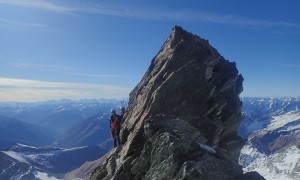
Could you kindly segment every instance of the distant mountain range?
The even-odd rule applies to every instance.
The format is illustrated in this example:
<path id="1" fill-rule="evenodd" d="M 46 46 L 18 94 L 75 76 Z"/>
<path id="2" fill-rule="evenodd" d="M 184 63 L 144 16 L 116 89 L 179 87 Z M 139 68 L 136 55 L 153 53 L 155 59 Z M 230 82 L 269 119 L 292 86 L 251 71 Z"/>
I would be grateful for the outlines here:
<path id="1" fill-rule="evenodd" d="M 268 126 L 271 122 L 272 117 L 282 115 L 295 110 L 300 109 L 300 97 L 275 98 L 256 98 L 258 97 L 249 98 L 245 97 L 247 98 L 242 98 L 243 104 L 242 110 L 244 118 L 239 127 L 238 132 L 241 137 L 245 138 L 254 131 L 262 129 Z"/>
<path id="2" fill-rule="evenodd" d="M 62 133 L 77 123 L 97 114 L 108 113 L 111 108 L 118 108 L 121 104 L 121 100 L 112 100 L 102 99 L 98 100 L 92 99 L 87 99 L 76 101 L 69 100 L 65 99 L 66 100 L 54 101 L 50 101 L 31 103 L 14 103 L 12 102 L 0 103 L 0 115 L 19 120 L 29 123 L 34 124 L 52 129 L 56 135 Z"/>
<path id="3" fill-rule="evenodd" d="M 84 100 L 78 101 L 62 100 L 60 101 L 50 101 L 34 103 L 0 103 L 0 150 L 6 149 L 17 143 L 22 143 L 37 146 L 50 146 L 69 147 L 67 148 L 89 145 L 99 145 L 110 138 L 109 125 L 109 117 L 111 108 L 118 108 L 122 105 L 120 100 Z"/>
<path id="4" fill-rule="evenodd" d="M 97 114 L 91 117 L 81 121 L 74 125 L 59 136 L 56 139 L 57 145 L 61 147 L 75 147 L 87 145 L 94 145 L 101 144 L 109 139 L 110 139 L 109 117 L 106 112 L 101 114 Z"/>
<path id="5" fill-rule="evenodd" d="M 300 179 L 300 119 L 300 97 L 293 97 L 291 98 L 243 98 L 243 110 L 244 118 L 238 130 L 240 135 L 245 138 L 248 138 L 248 141 L 242 149 L 240 157 L 240 164 L 244 166 L 246 171 L 257 171 L 267 179 L 279 179 L 277 180 L 285 179 L 289 180 Z"/>
<path id="6" fill-rule="evenodd" d="M 42 146 L 50 144 L 53 142 L 53 138 L 52 138 L 48 135 L 47 134 L 48 130 L 46 128 L 42 128 L 36 125 L 30 124 L 25 122 L 10 118 L 0 115 L 0 150 L 3 149 L 1 150 L 8 148 L 16 143 L 24 143 L 38 146 Z"/>

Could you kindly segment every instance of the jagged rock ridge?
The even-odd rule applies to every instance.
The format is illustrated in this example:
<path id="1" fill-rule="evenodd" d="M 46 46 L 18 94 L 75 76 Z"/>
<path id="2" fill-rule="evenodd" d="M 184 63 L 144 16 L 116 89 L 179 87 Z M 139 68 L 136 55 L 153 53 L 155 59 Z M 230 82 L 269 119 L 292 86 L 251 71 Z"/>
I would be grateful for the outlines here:
<path id="1" fill-rule="evenodd" d="M 95 179 L 215 179 L 248 179 L 252 177 L 261 178 L 256 173 L 243 175 L 242 168 L 237 163 L 242 141 L 237 135 L 236 130 L 242 118 L 240 109 L 242 105 L 238 95 L 242 92 L 243 77 L 238 73 L 235 63 L 226 60 L 205 40 L 184 30 L 176 25 L 171 34 L 158 53 L 153 59 L 150 66 L 141 81 L 130 94 L 129 105 L 126 120 L 121 132 L 121 139 L 124 145 L 111 151 L 105 163 L 96 168 L 90 178 Z"/>

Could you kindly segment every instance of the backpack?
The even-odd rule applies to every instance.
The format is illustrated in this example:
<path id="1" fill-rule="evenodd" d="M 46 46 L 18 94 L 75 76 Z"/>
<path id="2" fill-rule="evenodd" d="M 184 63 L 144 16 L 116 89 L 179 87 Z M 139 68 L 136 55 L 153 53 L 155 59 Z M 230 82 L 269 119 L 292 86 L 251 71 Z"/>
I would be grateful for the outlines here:
<path id="1" fill-rule="evenodd" d="M 117 114 L 114 120 L 113 118 L 113 122 L 112 120 L 111 125 L 112 129 L 117 130 L 121 129 L 120 128 L 120 124 L 119 120 L 120 122 L 120 118 Z"/>

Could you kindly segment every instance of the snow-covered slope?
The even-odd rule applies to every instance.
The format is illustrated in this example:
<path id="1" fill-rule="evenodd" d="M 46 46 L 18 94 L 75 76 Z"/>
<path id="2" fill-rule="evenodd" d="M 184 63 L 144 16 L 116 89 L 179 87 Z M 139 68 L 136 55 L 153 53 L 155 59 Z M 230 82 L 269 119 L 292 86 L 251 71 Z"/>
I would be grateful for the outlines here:
<path id="1" fill-rule="evenodd" d="M 64 174 L 73 170 L 79 167 L 87 161 L 91 161 L 97 159 L 105 154 L 108 151 L 98 146 L 87 146 L 67 149 L 51 147 L 46 147 L 40 148 L 32 146 L 21 144 L 17 144 L 7 151 L 3 151 L 1 152 L 15 161 L 22 163 L 29 167 L 34 173 L 35 176 L 41 176 L 50 175 L 55 177 L 62 178 Z"/>
<path id="2" fill-rule="evenodd" d="M 285 149 L 281 152 L 268 155 L 263 154 L 256 150 L 258 149 L 252 147 L 248 144 L 243 148 L 241 152 L 240 163 L 245 166 L 244 171 L 257 171 L 268 180 L 293 180 L 300 179 L 300 162 L 299 164 L 300 156 L 300 151 L 298 147 L 294 146 L 288 147 L 290 148 Z"/>
<path id="3" fill-rule="evenodd" d="M 300 98 L 294 97 L 296 98 L 244 98 L 243 100 L 244 104 L 243 111 L 245 117 L 241 124 L 239 131 L 240 135 L 244 137 L 248 137 L 248 141 L 241 151 L 240 164 L 244 166 L 244 171 L 257 171 L 267 179 L 278 180 L 282 180 L 286 179 L 289 180 L 300 179 L 300 139 L 299 141 L 300 133 Z"/>
<path id="4" fill-rule="evenodd" d="M 27 163 L 21 162 L 11 157 L 0 151 L 0 179 L 3 180 L 8 180 L 21 179 L 19 180 L 26 179 L 34 179 L 33 170 L 32 166 L 28 165 Z"/>

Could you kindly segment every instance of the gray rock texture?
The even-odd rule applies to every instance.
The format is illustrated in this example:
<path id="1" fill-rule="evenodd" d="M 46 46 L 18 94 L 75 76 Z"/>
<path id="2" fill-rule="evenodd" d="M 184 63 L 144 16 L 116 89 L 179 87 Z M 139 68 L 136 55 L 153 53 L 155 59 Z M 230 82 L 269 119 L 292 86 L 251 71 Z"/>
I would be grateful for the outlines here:
<path id="1" fill-rule="evenodd" d="M 242 92 L 243 77 L 239 73 L 234 62 L 226 60 L 205 40 L 184 30 L 176 25 L 171 34 L 153 59 L 150 66 L 141 81 L 130 94 L 129 103 L 126 119 L 121 131 L 122 146 L 112 150 L 105 163 L 96 168 L 89 179 L 201 179 L 210 180 L 243 179 L 243 172 L 237 161 L 243 142 L 237 135 L 237 128 L 242 118 L 241 111 L 242 104 L 238 95 Z"/>

